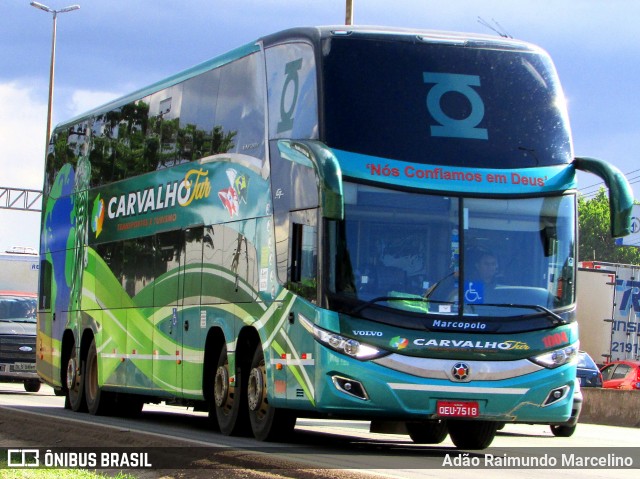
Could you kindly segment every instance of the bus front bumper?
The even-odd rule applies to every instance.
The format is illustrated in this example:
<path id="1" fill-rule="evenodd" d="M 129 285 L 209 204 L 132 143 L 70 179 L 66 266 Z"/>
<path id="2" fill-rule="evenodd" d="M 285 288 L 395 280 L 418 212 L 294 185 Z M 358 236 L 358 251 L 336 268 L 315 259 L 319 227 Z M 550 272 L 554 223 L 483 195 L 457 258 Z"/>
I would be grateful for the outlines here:
<path id="1" fill-rule="evenodd" d="M 340 360 L 336 361 L 336 353 L 325 349 L 322 353 L 328 356 L 323 363 L 335 365 L 323 377 L 317 378 L 316 405 L 321 412 L 332 414 L 348 414 L 372 419 L 384 417 L 410 421 L 440 418 L 470 418 L 505 422 L 559 424 L 576 423 L 582 401 L 575 378 L 575 364 L 568 364 L 552 369 L 541 367 L 526 360 L 510 361 L 478 361 L 434 360 L 418 358 L 398 362 L 399 357 L 368 361 L 360 361 L 340 355 Z M 459 362 L 477 372 L 477 380 L 454 380 L 449 373 Z M 454 404 L 461 404 L 462 416 L 458 416 L 442 406 Z"/>

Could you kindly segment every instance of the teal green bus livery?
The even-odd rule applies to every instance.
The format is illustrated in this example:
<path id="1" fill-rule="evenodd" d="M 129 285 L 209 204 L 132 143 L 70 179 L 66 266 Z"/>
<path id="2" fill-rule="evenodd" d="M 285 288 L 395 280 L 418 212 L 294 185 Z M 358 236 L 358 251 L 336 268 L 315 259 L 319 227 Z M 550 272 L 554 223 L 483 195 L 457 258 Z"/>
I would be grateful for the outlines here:
<path id="1" fill-rule="evenodd" d="M 56 126 L 47 149 L 41 235 L 37 352 L 37 371 L 66 401 L 68 408 L 93 414 L 136 414 L 147 403 L 165 402 L 208 411 L 211 424 L 226 435 L 252 434 L 261 441 L 286 437 L 301 416 L 370 420 L 372 430 L 405 432 L 417 443 L 440 443 L 448 435 L 459 448 L 486 448 L 504 423 L 548 423 L 565 435 L 574 428 L 582 401 L 575 373 L 578 332 L 575 314 L 576 240 L 576 170 L 590 171 L 604 179 L 610 190 L 612 236 L 629 234 L 632 195 L 624 175 L 601 160 L 573 157 L 566 107 L 554 67 L 545 51 L 520 41 L 487 36 L 357 27 L 297 28 L 268 36 Z"/>

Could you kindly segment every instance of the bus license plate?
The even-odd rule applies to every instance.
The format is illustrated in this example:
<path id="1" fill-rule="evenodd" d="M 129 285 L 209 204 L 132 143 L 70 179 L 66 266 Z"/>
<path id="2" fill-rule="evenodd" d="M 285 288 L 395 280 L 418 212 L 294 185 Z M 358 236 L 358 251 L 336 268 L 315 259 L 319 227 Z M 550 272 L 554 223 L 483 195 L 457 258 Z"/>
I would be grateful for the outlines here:
<path id="1" fill-rule="evenodd" d="M 439 416 L 454 417 L 475 417 L 479 416 L 479 406 L 478 402 L 472 401 L 463 402 L 453 401 L 437 401 L 437 413 Z"/>

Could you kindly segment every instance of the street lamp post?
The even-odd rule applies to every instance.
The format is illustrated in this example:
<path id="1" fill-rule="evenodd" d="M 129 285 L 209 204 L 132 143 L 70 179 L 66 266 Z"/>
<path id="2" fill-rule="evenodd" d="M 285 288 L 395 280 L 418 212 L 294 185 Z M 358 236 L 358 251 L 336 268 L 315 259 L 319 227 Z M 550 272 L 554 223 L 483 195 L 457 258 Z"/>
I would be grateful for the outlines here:
<path id="1" fill-rule="evenodd" d="M 353 23 L 353 0 L 346 0 L 346 10 L 345 21 L 345 25 L 352 25 Z"/>
<path id="2" fill-rule="evenodd" d="M 49 88 L 48 99 L 48 108 L 46 134 L 46 142 L 45 153 L 48 146 L 50 138 L 52 115 L 54 80 L 55 54 L 56 40 L 56 33 L 57 15 L 60 13 L 64 13 L 79 9 L 80 5 L 71 5 L 58 10 L 55 10 L 38 2 L 32 1 L 29 5 L 52 14 L 53 20 L 52 45 L 51 54 Z"/>

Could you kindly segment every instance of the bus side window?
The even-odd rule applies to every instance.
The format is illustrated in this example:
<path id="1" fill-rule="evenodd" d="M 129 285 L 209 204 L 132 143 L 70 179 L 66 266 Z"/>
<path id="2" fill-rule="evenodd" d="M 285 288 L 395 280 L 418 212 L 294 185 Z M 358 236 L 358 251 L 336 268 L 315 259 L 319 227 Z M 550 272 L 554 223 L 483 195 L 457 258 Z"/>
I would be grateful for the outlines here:
<path id="1" fill-rule="evenodd" d="M 309 300 L 315 301 L 317 294 L 317 227 L 298 223 L 293 223 L 292 227 L 291 246 L 290 275 L 290 289 Z"/>
<path id="2" fill-rule="evenodd" d="M 297 155 L 294 150 L 288 151 L 288 156 L 283 158 L 276 142 L 271 144 L 271 174 L 273 202 L 276 259 L 278 278 L 282 284 L 290 282 L 291 240 L 292 229 L 291 224 L 295 223 L 311 225 L 317 224 L 315 218 L 319 204 L 318 184 L 315 171 L 312 166 L 291 161 L 291 155 Z"/>
<path id="3" fill-rule="evenodd" d="M 47 260 L 42 260 L 40 264 L 40 280 L 39 284 L 40 288 L 39 295 L 39 310 L 49 310 L 51 307 L 51 285 L 52 267 L 51 263 Z"/>

